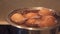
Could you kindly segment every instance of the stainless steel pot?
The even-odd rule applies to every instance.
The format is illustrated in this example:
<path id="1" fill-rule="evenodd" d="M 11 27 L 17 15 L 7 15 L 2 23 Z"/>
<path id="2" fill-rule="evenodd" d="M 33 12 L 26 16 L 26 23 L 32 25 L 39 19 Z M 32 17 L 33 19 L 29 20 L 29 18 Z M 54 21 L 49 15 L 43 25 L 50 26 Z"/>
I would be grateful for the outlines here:
<path id="1" fill-rule="evenodd" d="M 54 27 L 56 28 L 49 29 L 39 30 L 29 30 L 29 34 L 58 34 L 58 27 Z"/>
<path id="2" fill-rule="evenodd" d="M 17 10 L 12 10 L 14 11 L 10 12 L 9 13 L 7 16 L 7 20 L 10 25 L 11 23 L 11 25 L 21 29 L 25 29 L 28 30 L 29 34 L 58 34 L 58 23 L 57 25 L 53 27 L 49 27 L 48 29 L 48 27 L 42 28 L 36 28 L 28 27 L 21 25 L 16 24 L 10 21 L 9 17 L 13 14 L 11 13 L 13 13 Z M 23 10 L 27 9 L 28 10 L 40 10 L 44 7 L 31 7 L 33 8 L 29 7 L 31 8 L 20 8 L 21 11 L 20 11 L 22 14 Z M 53 11 L 53 14 L 55 14 L 55 11 L 51 9 L 48 10 Z"/>

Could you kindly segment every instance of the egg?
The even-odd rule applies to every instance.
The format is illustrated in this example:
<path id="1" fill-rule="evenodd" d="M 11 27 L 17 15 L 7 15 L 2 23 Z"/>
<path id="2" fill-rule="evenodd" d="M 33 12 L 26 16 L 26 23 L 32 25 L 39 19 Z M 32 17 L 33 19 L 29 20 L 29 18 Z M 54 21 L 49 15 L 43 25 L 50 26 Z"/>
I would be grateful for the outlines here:
<path id="1" fill-rule="evenodd" d="M 29 19 L 26 21 L 26 25 L 29 26 L 36 26 L 37 24 L 36 23 L 36 19 Z"/>
<path id="2" fill-rule="evenodd" d="M 51 10 L 50 12 L 50 10 L 46 8 L 42 8 L 38 13 L 40 15 L 44 16 L 53 15 L 52 12 Z"/>
<path id="3" fill-rule="evenodd" d="M 22 22 L 23 20 L 24 22 L 24 18 L 22 14 L 16 13 L 11 16 L 11 20 L 16 23 L 21 24 Z"/>
<path id="4" fill-rule="evenodd" d="M 41 27 L 51 27 L 56 25 L 57 24 L 56 19 L 52 16 L 46 16 L 42 17 L 40 24 L 37 24 Z"/>
<path id="5" fill-rule="evenodd" d="M 25 14 L 25 17 L 28 18 L 37 18 L 41 17 L 36 14 L 38 13 L 29 13 Z"/>

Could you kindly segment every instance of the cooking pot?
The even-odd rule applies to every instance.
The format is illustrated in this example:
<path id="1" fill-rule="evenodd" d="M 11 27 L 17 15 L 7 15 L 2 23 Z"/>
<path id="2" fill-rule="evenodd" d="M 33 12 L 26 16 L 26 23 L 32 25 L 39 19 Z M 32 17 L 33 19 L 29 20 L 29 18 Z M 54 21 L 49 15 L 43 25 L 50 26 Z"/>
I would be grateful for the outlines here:
<path id="1" fill-rule="evenodd" d="M 23 10 L 40 10 L 44 7 L 31 7 L 27 8 L 29 7 L 25 8 L 16 9 L 8 13 L 7 18 L 8 23 L 15 27 L 22 29 L 24 29 L 28 30 L 28 34 L 58 34 L 58 28 L 59 24 L 57 20 L 56 20 L 58 24 L 56 26 L 52 27 L 39 28 L 29 27 L 21 25 L 16 24 L 11 21 L 10 21 L 9 17 L 18 10 L 21 10 L 17 12 L 19 13 L 20 11 L 21 13 L 25 11 Z M 55 10 L 50 9 L 48 10 L 52 11 L 55 16 L 56 17 L 57 17 L 56 12 Z"/>

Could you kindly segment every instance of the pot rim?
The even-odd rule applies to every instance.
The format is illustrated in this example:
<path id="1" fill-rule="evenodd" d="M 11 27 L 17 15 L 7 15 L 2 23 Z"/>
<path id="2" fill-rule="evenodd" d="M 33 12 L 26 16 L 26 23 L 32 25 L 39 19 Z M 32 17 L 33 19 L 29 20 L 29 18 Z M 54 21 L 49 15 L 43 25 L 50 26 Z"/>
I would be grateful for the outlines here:
<path id="1" fill-rule="evenodd" d="M 11 25 L 18 28 L 22 29 L 33 30 L 40 30 L 51 29 L 57 26 L 59 25 L 57 25 L 53 27 L 49 27 L 39 28 L 35 28 L 27 27 L 19 25 L 16 24 L 10 21 L 8 17 L 9 17 L 9 15 L 15 10 L 10 11 L 12 12 L 9 12 L 6 18 L 6 21 Z M 28 7 L 26 8 L 33 10 L 31 9 L 35 10 L 39 10 L 45 7 Z M 49 10 L 54 12 L 54 10 L 50 9 Z M 25 8 L 20 8 L 23 9 Z M 18 9 L 14 9 L 16 10 Z M 57 21 L 57 20 L 56 19 L 56 21 Z"/>

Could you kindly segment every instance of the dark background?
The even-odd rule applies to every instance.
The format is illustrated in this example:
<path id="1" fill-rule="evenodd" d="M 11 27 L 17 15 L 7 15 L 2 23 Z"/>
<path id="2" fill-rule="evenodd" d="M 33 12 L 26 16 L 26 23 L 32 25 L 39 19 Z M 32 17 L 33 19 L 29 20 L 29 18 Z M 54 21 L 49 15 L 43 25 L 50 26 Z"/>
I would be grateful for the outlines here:
<path id="1" fill-rule="evenodd" d="M 0 34 L 28 34 L 27 30 L 28 31 L 29 30 L 21 29 L 17 28 L 10 25 L 0 25 Z"/>

